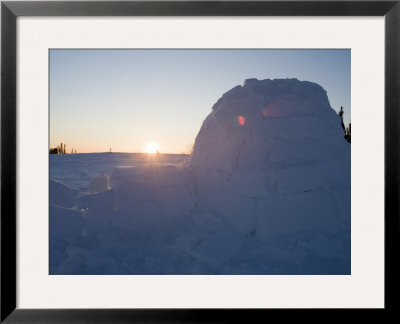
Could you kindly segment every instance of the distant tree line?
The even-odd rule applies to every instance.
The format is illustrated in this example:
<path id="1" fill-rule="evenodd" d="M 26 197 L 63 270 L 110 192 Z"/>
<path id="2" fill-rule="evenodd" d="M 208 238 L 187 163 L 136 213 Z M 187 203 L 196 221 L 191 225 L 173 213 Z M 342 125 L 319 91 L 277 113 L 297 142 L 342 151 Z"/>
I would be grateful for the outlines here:
<path id="1" fill-rule="evenodd" d="M 51 148 L 49 149 L 49 153 L 52 154 L 66 154 L 66 144 L 61 143 L 61 145 L 56 146 L 58 147 Z M 76 154 L 76 149 L 71 148 L 71 154 Z"/>
<path id="2" fill-rule="evenodd" d="M 343 112 L 343 107 L 341 107 L 340 112 L 339 110 L 338 114 L 341 119 L 341 125 L 344 131 L 344 137 L 350 144 L 351 142 L 351 122 L 349 123 L 347 127 L 345 127 L 343 120 L 344 110 Z"/>

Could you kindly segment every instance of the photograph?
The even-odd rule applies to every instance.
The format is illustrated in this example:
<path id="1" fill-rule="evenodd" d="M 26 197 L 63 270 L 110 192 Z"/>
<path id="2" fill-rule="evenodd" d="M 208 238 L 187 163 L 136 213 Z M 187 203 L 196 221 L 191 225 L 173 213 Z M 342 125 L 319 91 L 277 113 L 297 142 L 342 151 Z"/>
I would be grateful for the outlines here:
<path id="1" fill-rule="evenodd" d="M 398 252 L 400 244 L 398 167 L 399 163 L 399 34 L 400 0 L 290 1 L 169 1 L 8 1 L 1 1 L 1 242 L 1 282 L 0 323 L 79 323 L 178 322 L 209 323 L 246 322 L 250 318 L 273 311 L 285 312 L 336 311 L 338 321 L 342 310 L 373 310 L 378 322 L 398 314 Z"/>
<path id="2" fill-rule="evenodd" d="M 49 275 L 351 275 L 351 49 L 100 49 L 50 48 L 49 53 L 49 92 L 48 105 L 49 127 Z"/>

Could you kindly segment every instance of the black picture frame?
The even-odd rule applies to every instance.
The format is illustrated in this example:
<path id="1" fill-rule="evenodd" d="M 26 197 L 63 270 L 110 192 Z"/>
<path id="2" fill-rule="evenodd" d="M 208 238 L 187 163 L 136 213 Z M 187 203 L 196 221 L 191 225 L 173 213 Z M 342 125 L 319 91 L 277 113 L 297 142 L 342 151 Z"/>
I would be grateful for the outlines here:
<path id="1" fill-rule="evenodd" d="M 264 316 L 267 310 L 189 309 L 16 309 L 16 188 L 16 161 L 17 144 L 16 105 L 16 19 L 20 16 L 385 16 L 385 212 L 385 309 L 376 311 L 380 321 L 385 321 L 381 316 L 395 312 L 399 304 L 398 290 L 399 286 L 399 266 L 397 260 L 400 251 L 399 184 L 400 179 L 398 169 L 400 157 L 399 135 L 400 71 L 400 1 L 373 0 L 361 1 L 328 1 L 323 1 L 1 1 L 1 296 L 1 322 L 8 323 L 147 323 L 152 322 L 156 323 L 175 322 L 183 323 L 196 322 L 238 322 L 244 315 L 250 322 L 257 321 L 259 315 Z M 368 313 L 369 318 L 374 314 Z"/>

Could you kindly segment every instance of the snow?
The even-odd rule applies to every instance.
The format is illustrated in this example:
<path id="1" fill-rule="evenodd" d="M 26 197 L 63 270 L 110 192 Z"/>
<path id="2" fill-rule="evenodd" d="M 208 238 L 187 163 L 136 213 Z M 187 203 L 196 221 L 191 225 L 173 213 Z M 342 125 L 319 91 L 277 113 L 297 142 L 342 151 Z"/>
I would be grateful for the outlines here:
<path id="1" fill-rule="evenodd" d="M 51 204 L 50 209 L 49 229 L 50 235 L 50 242 L 54 239 L 58 239 L 62 240 L 66 242 L 74 241 L 82 236 L 84 228 L 85 223 L 79 211 L 53 206 Z"/>
<path id="2" fill-rule="evenodd" d="M 330 106 L 325 90 L 317 84 L 293 79 L 263 80 L 249 79 L 224 94 L 216 103 L 200 129 L 191 155 L 107 153 L 89 154 L 50 155 L 50 274 L 350 274 L 351 182 L 350 144 L 344 139 L 339 117 Z"/>
<path id="3" fill-rule="evenodd" d="M 50 205 L 68 207 L 73 207 L 75 204 L 77 200 L 78 190 L 73 189 L 69 187 L 58 181 L 50 179 L 49 186 L 50 197 L 49 195 L 50 203 Z"/>
<path id="4" fill-rule="evenodd" d="M 90 191 L 93 193 L 105 191 L 109 189 L 109 176 L 104 173 L 102 173 L 91 181 L 90 182 Z"/>

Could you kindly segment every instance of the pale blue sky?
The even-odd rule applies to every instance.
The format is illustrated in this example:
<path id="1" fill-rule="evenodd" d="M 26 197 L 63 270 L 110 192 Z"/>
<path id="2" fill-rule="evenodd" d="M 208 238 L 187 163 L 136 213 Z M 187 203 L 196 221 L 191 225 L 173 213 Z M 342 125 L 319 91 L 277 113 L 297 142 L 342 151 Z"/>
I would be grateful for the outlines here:
<path id="1" fill-rule="evenodd" d="M 210 112 L 213 104 L 227 91 L 249 78 L 267 79 L 282 78 L 293 78 L 319 83 L 327 92 L 332 108 L 337 112 L 343 105 L 345 113 L 345 125 L 350 121 L 351 85 L 350 65 L 351 61 L 350 50 L 157 50 L 50 50 L 50 146 L 53 147 L 62 142 L 67 144 L 67 152 L 75 147 L 78 153 L 108 151 L 111 146 L 114 152 L 144 152 L 147 142 L 155 141 L 159 144 L 161 153 L 180 153 L 186 151 L 193 143 L 203 121 Z"/>

